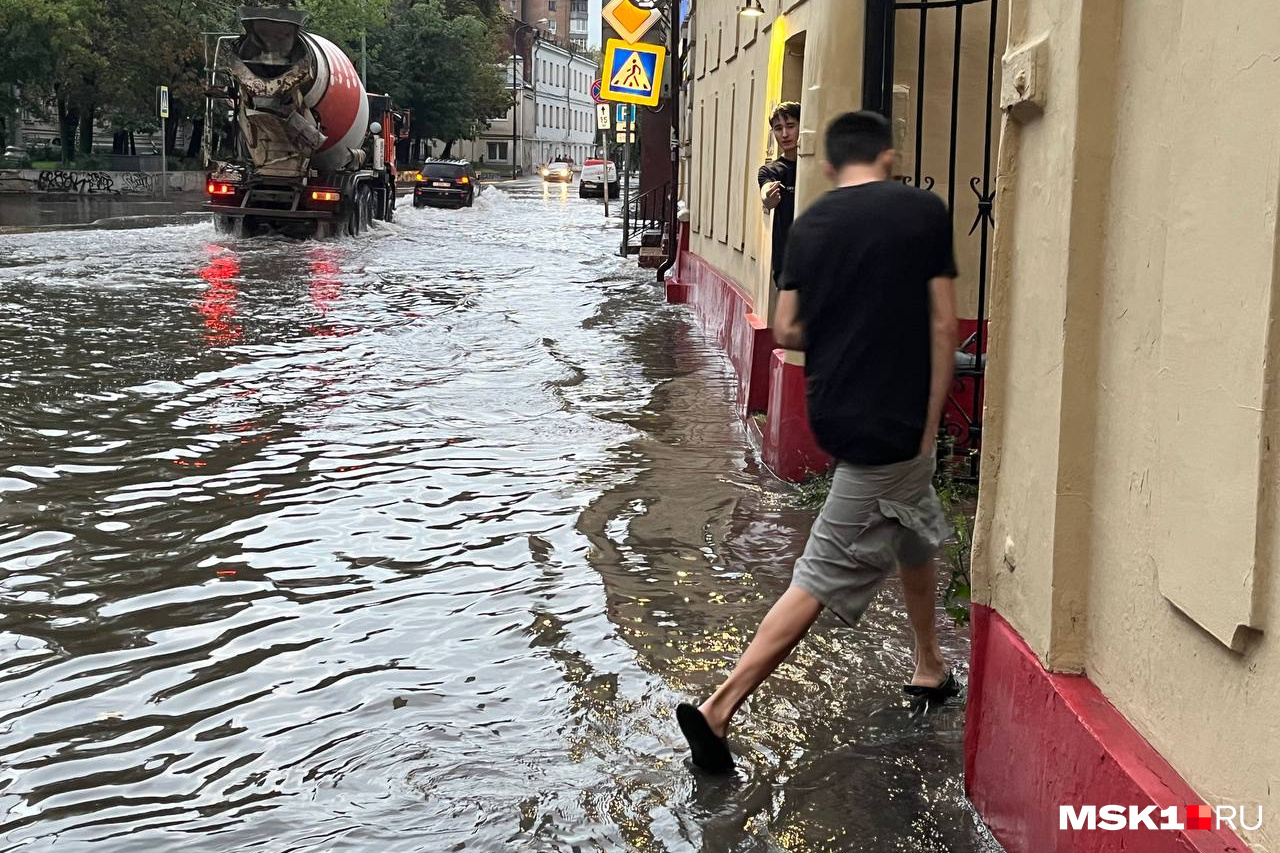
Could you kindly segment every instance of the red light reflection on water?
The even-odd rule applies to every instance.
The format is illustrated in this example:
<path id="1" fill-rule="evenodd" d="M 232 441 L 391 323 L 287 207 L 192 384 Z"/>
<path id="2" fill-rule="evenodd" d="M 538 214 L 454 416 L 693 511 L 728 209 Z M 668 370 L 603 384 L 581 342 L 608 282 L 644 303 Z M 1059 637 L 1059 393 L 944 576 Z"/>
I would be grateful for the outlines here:
<path id="1" fill-rule="evenodd" d="M 199 276 L 209 285 L 201 296 L 197 307 L 204 320 L 206 341 L 212 345 L 218 346 L 232 344 L 242 336 L 242 329 L 236 321 L 235 304 L 239 293 L 236 281 L 241 271 L 238 257 L 232 252 L 219 245 L 210 245 L 205 249 L 211 256 L 205 266 L 200 269 Z"/>
<path id="2" fill-rule="evenodd" d="M 309 292 L 313 305 L 322 318 L 327 315 L 332 305 L 341 296 L 342 284 L 342 272 L 338 262 L 339 255 L 335 249 L 324 247 L 314 247 L 309 250 L 310 276 L 308 284 Z M 323 336 L 340 334 L 333 327 L 324 323 L 316 323 L 309 328 L 314 334 Z"/>

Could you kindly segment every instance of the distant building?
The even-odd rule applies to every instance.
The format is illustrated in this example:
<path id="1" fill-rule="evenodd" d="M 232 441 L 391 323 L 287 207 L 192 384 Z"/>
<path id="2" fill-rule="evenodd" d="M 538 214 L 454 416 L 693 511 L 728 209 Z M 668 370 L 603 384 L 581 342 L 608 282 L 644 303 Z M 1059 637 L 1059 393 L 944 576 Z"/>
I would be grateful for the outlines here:
<path id="1" fill-rule="evenodd" d="M 571 45 L 583 51 L 587 48 L 588 36 L 588 0 L 570 0 L 569 37 Z"/>
<path id="2" fill-rule="evenodd" d="M 516 53 L 504 71 L 509 87 L 515 94 L 515 128 L 512 127 L 513 111 L 490 122 L 489 127 L 473 140 L 455 142 L 450 154 L 481 164 L 483 169 L 505 174 L 511 169 L 512 156 L 523 174 L 530 174 L 533 169 L 558 157 L 569 158 L 578 166 L 593 153 L 596 137 L 595 105 L 590 93 L 592 85 L 599 75 L 599 64 L 575 48 L 540 38 L 529 40 L 529 59 Z M 433 151 L 440 152 L 444 145 L 433 142 Z"/>
<path id="3" fill-rule="evenodd" d="M 29 109 L 19 111 L 15 131 L 8 142 L 33 153 L 35 159 L 58 159 L 61 155 L 61 134 L 57 119 L 51 115 L 42 116 Z M 93 155 L 102 158 L 110 156 L 113 149 L 113 128 L 109 121 L 96 121 L 94 125 Z M 158 129 L 153 131 L 137 131 L 133 133 L 133 143 L 138 155 L 159 155 L 161 139 Z M 190 141 L 191 125 L 188 121 L 179 121 L 173 150 L 167 153 L 171 156 L 184 156 Z M 54 108 L 51 103 L 48 107 L 48 113 L 52 114 Z"/>
<path id="4" fill-rule="evenodd" d="M 573 31 L 572 16 L 580 16 L 584 39 L 580 47 L 585 49 L 585 31 L 587 16 L 586 8 L 588 0 L 503 0 L 502 9 L 509 16 L 520 22 L 526 22 L 537 26 L 540 32 L 540 38 L 558 43 L 564 46 L 570 45 Z M 581 12 L 575 8 L 581 5 Z"/>

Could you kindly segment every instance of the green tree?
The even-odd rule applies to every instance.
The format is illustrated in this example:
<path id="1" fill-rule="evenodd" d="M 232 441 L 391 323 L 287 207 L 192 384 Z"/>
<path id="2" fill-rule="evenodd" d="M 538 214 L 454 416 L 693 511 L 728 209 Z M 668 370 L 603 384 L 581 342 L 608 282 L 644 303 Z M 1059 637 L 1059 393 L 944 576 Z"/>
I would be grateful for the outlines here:
<path id="1" fill-rule="evenodd" d="M 180 120 L 197 119 L 203 114 L 202 92 L 203 54 L 200 31 L 227 27 L 232 8 L 213 0 L 0 0 L 0 88 L 3 107 L 13 108 L 13 91 L 20 91 L 23 105 L 42 115 L 46 105 L 51 106 L 58 120 L 64 162 L 93 151 L 95 120 L 107 116 L 118 131 L 150 130 L 158 126 L 155 95 L 158 84 L 171 87 L 171 144 Z"/>
<path id="2" fill-rule="evenodd" d="M 21 94 L 43 88 L 51 78 L 54 60 L 49 22 L 40 13 L 41 4 L 33 0 L 0 0 L 0 121 L 5 122 L 6 137 L 13 130 L 8 125 L 14 111 L 25 104 Z"/>
<path id="3" fill-rule="evenodd" d="M 386 23 L 389 0 L 303 0 L 298 5 L 307 12 L 306 29 L 330 40 L 343 47 L 359 63 L 355 52 L 359 45 L 361 34 L 383 27 Z"/>
<path id="4" fill-rule="evenodd" d="M 435 138 L 445 141 L 447 150 L 454 140 L 474 137 L 492 119 L 506 113 L 510 100 L 499 65 L 501 25 L 496 18 L 496 5 L 470 0 L 426 0 L 422 2 L 399 0 L 391 5 L 386 26 L 378 32 L 375 58 L 377 77 L 399 105 L 413 110 L 412 132 L 417 140 Z M 450 15 L 451 8 L 471 11 L 467 14 Z M 495 13 L 487 17 L 480 13 L 490 6 Z"/>

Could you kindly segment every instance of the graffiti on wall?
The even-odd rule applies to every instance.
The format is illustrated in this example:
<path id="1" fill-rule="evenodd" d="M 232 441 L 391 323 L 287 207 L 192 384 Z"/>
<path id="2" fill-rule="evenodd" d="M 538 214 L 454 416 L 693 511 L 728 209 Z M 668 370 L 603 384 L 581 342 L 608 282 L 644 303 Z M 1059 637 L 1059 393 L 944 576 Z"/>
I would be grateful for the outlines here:
<path id="1" fill-rule="evenodd" d="M 159 176 L 153 173 L 137 172 L 129 172 L 122 175 L 123 192 L 134 193 L 154 193 L 159 187 Z"/>
<path id="2" fill-rule="evenodd" d="M 58 171 L 41 171 L 37 179 L 37 190 L 44 192 L 98 193 L 115 191 L 114 181 L 109 173 L 98 171 Z"/>

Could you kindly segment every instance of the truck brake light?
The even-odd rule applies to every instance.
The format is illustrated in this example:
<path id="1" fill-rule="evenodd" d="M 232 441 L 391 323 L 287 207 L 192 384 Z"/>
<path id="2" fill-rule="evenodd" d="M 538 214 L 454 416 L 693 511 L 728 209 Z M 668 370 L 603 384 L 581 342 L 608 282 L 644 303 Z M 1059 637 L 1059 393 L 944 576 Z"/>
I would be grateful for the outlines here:
<path id="1" fill-rule="evenodd" d="M 236 186 L 228 183 L 210 181 L 207 185 L 207 194 L 211 196 L 222 196 L 233 195 L 237 190 Z"/>
<path id="2" fill-rule="evenodd" d="M 312 201 L 325 202 L 337 202 L 341 200 L 341 195 L 338 191 L 324 189 L 326 190 L 311 190 L 310 197 Z"/>
<path id="3" fill-rule="evenodd" d="M 469 184 L 470 181 L 468 176 L 463 176 L 458 178 L 457 182 L 464 185 Z"/>

